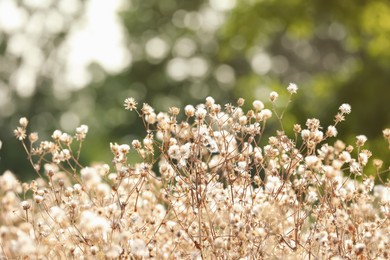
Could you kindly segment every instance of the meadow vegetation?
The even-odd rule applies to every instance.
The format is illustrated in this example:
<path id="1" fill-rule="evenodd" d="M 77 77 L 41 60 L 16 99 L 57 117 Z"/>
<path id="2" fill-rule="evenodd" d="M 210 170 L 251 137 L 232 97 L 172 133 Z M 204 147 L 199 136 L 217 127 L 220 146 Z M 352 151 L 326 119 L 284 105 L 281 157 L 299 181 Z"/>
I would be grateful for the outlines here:
<path id="1" fill-rule="evenodd" d="M 110 143 L 113 156 L 107 164 L 97 163 L 86 166 L 80 163 L 80 152 L 88 131 L 87 125 L 80 125 L 73 135 L 55 130 L 51 140 L 39 141 L 38 133 L 30 132 L 27 118 L 21 118 L 14 134 L 21 141 L 37 177 L 29 183 L 22 183 L 8 170 L 0 178 L 0 257 L 7 259 L 23 258 L 29 259 L 277 259 L 282 256 L 286 259 L 388 259 L 390 255 L 390 194 L 389 183 L 381 177 L 388 171 L 383 160 L 373 159 L 370 151 L 363 148 L 367 139 L 364 135 L 357 135 L 355 143 L 349 144 L 337 138 L 337 127 L 351 111 L 351 105 L 341 103 L 331 126 L 322 126 L 319 119 L 309 118 L 304 125 L 283 126 L 283 116 L 287 106 L 281 111 L 275 107 L 279 94 L 272 91 L 269 96 L 272 106 L 267 109 L 262 101 L 255 99 L 250 110 L 243 111 L 244 99 L 239 99 L 236 104 L 219 105 L 212 97 L 207 97 L 203 104 L 188 105 L 181 109 L 173 106 L 166 112 L 157 112 L 148 104 L 139 105 L 134 98 L 127 98 L 123 104 L 130 113 L 137 113 L 145 128 L 144 139 L 130 140 L 129 144 Z M 291 99 L 297 93 L 298 87 L 292 83 L 286 88 Z M 270 134 L 267 127 L 272 119 L 279 124 L 278 130 Z M 390 129 L 384 129 L 383 134 L 390 146 Z M 139 163 L 130 163 L 129 157 L 135 154 L 139 159 Z M 375 172 L 366 172 L 366 166 L 373 162 Z M 286 127 L 292 128 L 292 135 L 288 137 Z"/>

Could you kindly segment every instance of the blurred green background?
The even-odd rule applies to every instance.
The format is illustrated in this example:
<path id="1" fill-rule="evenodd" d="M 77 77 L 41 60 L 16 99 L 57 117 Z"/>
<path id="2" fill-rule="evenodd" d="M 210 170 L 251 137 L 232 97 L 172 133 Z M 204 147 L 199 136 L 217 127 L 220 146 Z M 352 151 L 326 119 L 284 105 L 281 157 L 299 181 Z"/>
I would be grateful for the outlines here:
<path id="1" fill-rule="evenodd" d="M 276 89 L 281 95 L 280 105 L 284 105 L 288 97 L 285 89 L 291 81 L 300 86 L 286 118 L 286 126 L 297 122 L 304 125 L 306 118 L 319 117 L 324 128 L 331 124 L 340 104 L 349 103 L 352 107 L 352 114 L 340 125 L 338 137 L 354 145 L 356 135 L 365 134 L 369 139 L 369 148 L 388 165 L 390 160 L 387 144 L 382 137 L 382 130 L 390 125 L 390 1 L 368 0 L 321 0 L 315 1 L 293 0 L 285 1 L 263 0 L 193 0 L 189 1 L 167 0 L 116 0 L 110 1 L 88 0 L 0 0 L 0 139 L 3 143 L 0 153 L 0 172 L 10 169 L 24 180 L 35 177 L 20 143 L 12 135 L 21 115 L 30 119 L 29 131 L 39 131 L 41 141 L 49 137 L 56 128 L 72 134 L 78 125 L 87 124 L 90 130 L 82 152 L 82 161 L 88 163 L 98 161 L 111 162 L 109 142 L 130 143 L 132 139 L 143 135 L 143 127 L 136 114 L 123 110 L 123 100 L 131 95 L 141 103 L 146 101 L 159 111 L 174 105 L 181 107 L 187 104 L 197 104 L 210 94 L 220 103 L 234 102 L 239 97 L 245 98 L 247 109 L 255 98 L 267 102 L 269 92 Z"/>

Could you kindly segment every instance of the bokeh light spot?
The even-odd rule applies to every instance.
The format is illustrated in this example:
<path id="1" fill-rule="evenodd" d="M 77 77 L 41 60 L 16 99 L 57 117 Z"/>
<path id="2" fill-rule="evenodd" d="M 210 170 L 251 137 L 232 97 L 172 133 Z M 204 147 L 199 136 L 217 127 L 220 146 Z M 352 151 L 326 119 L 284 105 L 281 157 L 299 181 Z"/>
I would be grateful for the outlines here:
<path id="1" fill-rule="evenodd" d="M 268 54 L 264 53 L 258 53 L 254 55 L 251 61 L 251 66 L 253 70 L 256 74 L 263 75 L 267 73 L 271 68 L 272 65 L 271 60 Z"/>

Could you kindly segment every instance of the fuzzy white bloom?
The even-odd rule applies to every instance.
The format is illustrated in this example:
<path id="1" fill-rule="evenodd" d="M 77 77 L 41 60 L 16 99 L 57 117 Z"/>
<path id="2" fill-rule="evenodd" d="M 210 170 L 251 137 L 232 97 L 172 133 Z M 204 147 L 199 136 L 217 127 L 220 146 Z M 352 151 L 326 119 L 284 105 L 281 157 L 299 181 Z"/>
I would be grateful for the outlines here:
<path id="1" fill-rule="evenodd" d="M 154 112 L 150 112 L 152 113 L 145 115 L 145 119 L 147 123 L 148 122 L 150 124 L 154 124 L 156 122 L 157 116 Z"/>
<path id="2" fill-rule="evenodd" d="M 150 148 L 153 144 L 153 139 L 149 137 L 143 139 L 143 143 L 144 147 L 148 148 L 148 147 Z"/>
<path id="3" fill-rule="evenodd" d="M 61 152 L 64 159 L 65 160 L 69 160 L 71 158 L 71 154 L 69 149 L 63 149 Z"/>
<path id="4" fill-rule="evenodd" d="M 162 221 L 164 219 L 166 212 L 166 211 L 165 207 L 161 204 L 157 204 L 153 209 L 153 211 L 152 215 L 158 220 Z"/>
<path id="5" fill-rule="evenodd" d="M 368 178 L 364 180 L 362 184 L 364 185 L 361 185 L 365 188 L 363 189 L 367 191 L 372 191 L 374 187 L 374 180 L 372 178 Z"/>
<path id="6" fill-rule="evenodd" d="M 73 187 L 76 192 L 81 192 L 82 190 L 82 186 L 80 184 L 76 183 L 76 185 L 75 183 Z"/>
<path id="7" fill-rule="evenodd" d="M 18 234 L 16 239 L 12 239 L 11 244 L 11 250 L 16 253 L 17 251 L 17 255 L 24 256 L 34 255 L 36 252 L 38 247 L 34 239 L 30 236 L 24 232 L 20 231 L 16 233 Z"/>
<path id="8" fill-rule="evenodd" d="M 323 137 L 323 132 L 319 130 L 316 130 L 314 133 L 314 141 L 318 142 L 322 141 Z"/>
<path id="9" fill-rule="evenodd" d="M 337 172 L 332 166 L 326 165 L 322 167 L 324 172 L 325 177 L 328 179 L 332 179 L 337 176 Z"/>
<path id="10" fill-rule="evenodd" d="M 19 119 L 19 123 L 22 127 L 26 128 L 24 127 L 27 127 L 28 123 L 28 121 L 26 117 L 23 117 Z"/>
<path id="11" fill-rule="evenodd" d="M 374 188 L 374 196 L 379 199 L 384 203 L 389 203 L 390 201 L 390 188 L 388 186 L 380 185 L 376 185 Z"/>
<path id="12" fill-rule="evenodd" d="M 11 171 L 7 170 L 0 176 L 0 186 L 2 191 L 12 191 L 21 192 L 21 187 L 20 183 L 13 173 Z"/>
<path id="13" fill-rule="evenodd" d="M 67 218 L 66 212 L 61 208 L 57 206 L 54 206 L 50 208 L 50 215 L 52 219 L 54 219 L 55 222 L 60 224 L 64 224 L 64 222 Z"/>
<path id="14" fill-rule="evenodd" d="M 136 149 L 140 149 L 142 146 L 141 142 L 138 140 L 133 140 L 132 143 L 133 148 Z"/>
<path id="15" fill-rule="evenodd" d="M 361 152 L 360 154 L 359 152 L 358 158 L 360 163 L 364 166 L 367 164 L 368 160 L 369 157 L 368 157 L 367 153 Z"/>
<path id="16" fill-rule="evenodd" d="M 253 146 L 247 142 L 244 142 L 243 146 L 242 147 L 242 153 L 246 155 L 248 155 L 252 154 L 253 150 Z"/>
<path id="17" fill-rule="evenodd" d="M 259 123 L 257 121 L 256 123 L 248 125 L 249 126 L 245 126 L 247 127 L 245 128 L 248 133 L 253 134 L 255 135 L 260 133 L 261 127 Z"/>
<path id="18" fill-rule="evenodd" d="M 212 153 L 218 153 L 219 151 L 219 149 L 216 141 L 211 137 L 207 135 L 204 135 L 204 141 L 203 143 L 206 148 Z"/>
<path id="19" fill-rule="evenodd" d="M 127 144 L 123 144 L 119 145 L 118 149 L 120 153 L 125 154 L 127 154 L 129 152 L 130 148 L 131 147 Z"/>
<path id="20" fill-rule="evenodd" d="M 20 203 L 20 204 L 23 209 L 24 210 L 28 210 L 31 206 L 30 202 L 25 200 Z"/>
<path id="21" fill-rule="evenodd" d="M 41 203 L 42 202 L 44 198 L 42 196 L 38 195 L 34 195 L 34 199 L 37 204 Z"/>
<path id="22" fill-rule="evenodd" d="M 179 145 L 178 145 L 174 144 L 176 145 L 171 145 L 168 150 L 168 155 L 173 159 L 179 159 L 180 157 L 180 149 Z"/>
<path id="23" fill-rule="evenodd" d="M 294 83 L 290 83 L 288 87 L 287 88 L 288 92 L 291 94 L 296 94 L 298 89 L 298 86 Z"/>
<path id="24" fill-rule="evenodd" d="M 99 247 L 95 245 L 94 245 L 90 247 L 90 252 L 91 250 L 92 255 L 96 255 L 99 251 Z"/>
<path id="25" fill-rule="evenodd" d="M 215 101 L 213 97 L 209 96 L 207 97 L 206 98 L 206 106 L 209 107 L 213 106 L 215 103 Z"/>
<path id="26" fill-rule="evenodd" d="M 252 103 L 254 109 L 257 111 L 259 111 L 263 109 L 264 109 L 264 105 L 262 101 L 258 100 L 253 101 L 253 105 Z"/>
<path id="27" fill-rule="evenodd" d="M 76 133 L 81 134 L 87 134 L 88 130 L 88 126 L 83 124 L 83 125 L 80 126 L 76 128 Z"/>
<path id="28" fill-rule="evenodd" d="M 277 176 L 268 176 L 267 179 L 265 187 L 265 189 L 267 192 L 272 193 L 278 190 L 282 184 L 282 183 L 279 177 Z"/>
<path id="29" fill-rule="evenodd" d="M 362 253 L 362 252 L 366 247 L 367 246 L 363 243 L 358 243 L 354 246 L 355 254 L 359 254 L 358 255 Z"/>
<path id="30" fill-rule="evenodd" d="M 145 103 L 144 102 L 142 109 L 140 110 L 144 113 L 142 114 L 148 115 L 152 115 L 150 114 L 154 113 L 154 110 L 149 104 Z"/>
<path id="31" fill-rule="evenodd" d="M 197 119 L 202 120 L 206 117 L 207 112 L 206 109 L 205 109 L 202 107 L 198 107 L 196 110 L 195 115 Z"/>
<path id="32" fill-rule="evenodd" d="M 207 136 L 209 133 L 209 129 L 206 125 L 202 124 L 199 128 L 198 133 L 201 135 Z"/>
<path id="33" fill-rule="evenodd" d="M 178 140 L 172 137 L 169 139 L 169 146 L 172 146 L 177 144 L 178 142 L 176 141 Z"/>
<path id="34" fill-rule="evenodd" d="M 241 161 L 237 163 L 237 170 L 241 172 L 246 170 L 247 165 L 246 161 Z"/>
<path id="35" fill-rule="evenodd" d="M 357 145 L 359 146 L 363 146 L 367 140 L 367 137 L 364 135 L 360 135 L 356 136 L 357 141 L 356 142 Z"/>
<path id="36" fill-rule="evenodd" d="M 318 195 L 316 191 L 314 189 L 310 189 L 308 192 L 307 200 L 309 203 L 313 203 L 318 199 Z"/>
<path id="37" fill-rule="evenodd" d="M 361 173 L 361 168 L 358 162 L 354 161 L 351 160 L 350 169 L 350 171 L 351 173 L 360 175 Z"/>
<path id="38" fill-rule="evenodd" d="M 169 219 L 166 223 L 167 228 L 170 230 L 174 230 L 174 229 L 177 224 L 175 221 L 170 220 Z"/>
<path id="39" fill-rule="evenodd" d="M 233 206 L 233 211 L 236 213 L 240 213 L 244 211 L 244 209 L 242 205 L 238 203 L 235 203 Z"/>
<path id="40" fill-rule="evenodd" d="M 245 125 L 247 122 L 247 118 L 244 114 L 243 116 L 239 117 L 239 121 L 240 125 Z"/>
<path id="41" fill-rule="evenodd" d="M 180 153 L 182 158 L 184 159 L 188 159 L 191 153 L 191 142 L 190 144 L 189 142 L 185 144 L 180 146 Z"/>
<path id="42" fill-rule="evenodd" d="M 95 168 L 91 167 L 86 167 L 80 170 L 80 174 L 82 179 L 89 188 L 94 187 L 100 183 L 101 183 L 101 177 Z"/>
<path id="43" fill-rule="evenodd" d="M 254 150 L 254 156 L 256 159 L 261 161 L 263 159 L 262 150 L 260 147 L 255 147 Z"/>
<path id="44" fill-rule="evenodd" d="M 357 183 L 353 181 L 348 181 L 350 182 L 345 183 L 345 186 L 344 184 L 346 191 L 348 191 L 348 193 L 352 195 L 357 189 Z"/>
<path id="45" fill-rule="evenodd" d="M 343 104 L 339 107 L 340 112 L 344 114 L 350 114 L 351 112 L 351 106 L 348 104 L 345 103 Z"/>
<path id="46" fill-rule="evenodd" d="M 350 153 L 346 152 L 348 151 L 343 151 L 339 156 L 339 158 L 341 161 L 349 163 L 351 161 L 351 157 Z"/>
<path id="47" fill-rule="evenodd" d="M 136 109 L 137 104 L 138 104 L 134 98 L 130 97 L 131 98 L 126 98 L 124 102 L 124 106 L 126 110 L 128 110 L 133 111 L 131 110 Z"/>
<path id="48" fill-rule="evenodd" d="M 305 162 L 308 167 L 314 167 L 318 166 L 321 161 L 318 157 L 314 155 L 309 155 L 311 156 L 306 156 L 305 158 Z"/>
<path id="49" fill-rule="evenodd" d="M 336 159 L 334 161 L 333 159 L 332 166 L 333 168 L 337 170 L 340 170 L 343 164 L 344 163 L 340 160 Z"/>
<path id="50" fill-rule="evenodd" d="M 59 130 L 55 130 L 52 135 L 52 138 L 55 140 L 59 140 L 61 137 L 62 136 L 62 132 Z"/>
<path id="51" fill-rule="evenodd" d="M 275 102 L 279 96 L 277 92 L 273 91 L 269 94 L 269 98 L 271 102 Z"/>
<path id="52" fill-rule="evenodd" d="M 217 237 L 214 241 L 213 243 L 215 247 L 219 249 L 224 248 L 225 244 L 225 242 L 223 238 L 221 237 Z"/>
<path id="53" fill-rule="evenodd" d="M 105 250 L 104 255 L 105 253 L 105 257 L 107 257 L 109 259 L 119 259 L 121 254 L 123 250 L 121 246 L 116 244 L 111 244 L 109 248 Z"/>
<path id="54" fill-rule="evenodd" d="M 72 142 L 72 138 L 69 134 L 65 133 L 62 133 L 61 137 L 60 135 L 60 139 L 63 143 L 70 144 Z"/>
<path id="55" fill-rule="evenodd" d="M 88 232 L 93 232 L 96 234 L 101 234 L 105 240 L 108 233 L 111 229 L 110 221 L 104 217 L 100 216 L 94 212 L 89 210 L 84 210 L 80 215 L 80 226 Z"/>
<path id="56" fill-rule="evenodd" d="M 243 109 L 240 107 L 238 107 L 233 111 L 232 115 L 234 118 L 238 118 L 246 113 L 243 112 Z"/>
<path id="57" fill-rule="evenodd" d="M 336 137 L 338 132 L 337 131 L 336 127 L 332 125 L 331 125 L 329 126 L 328 126 L 326 134 L 330 137 Z"/>
<path id="58" fill-rule="evenodd" d="M 140 239 L 135 239 L 133 240 L 129 240 L 128 243 L 130 247 L 132 255 L 133 254 L 139 257 L 149 257 L 149 252 L 144 241 Z"/>
<path id="59" fill-rule="evenodd" d="M 88 131 L 88 126 L 86 125 L 81 125 L 81 126 L 76 128 L 76 139 L 79 141 L 83 141 L 81 140 L 85 139 L 86 135 Z"/>
<path id="60" fill-rule="evenodd" d="M 105 183 L 99 183 L 96 188 L 96 194 L 98 198 L 104 198 L 110 195 L 111 189 L 109 185 Z"/>
<path id="61" fill-rule="evenodd" d="M 164 112 L 160 112 L 156 115 L 156 119 L 160 122 L 169 122 L 170 118 L 169 114 L 168 114 Z"/>
<path id="62" fill-rule="evenodd" d="M 194 106 L 190 105 L 186 105 L 184 109 L 186 116 L 190 117 L 194 116 L 195 112 L 195 110 Z"/>
<path id="63" fill-rule="evenodd" d="M 265 109 L 261 110 L 258 114 L 258 115 L 261 121 L 262 120 L 266 120 L 272 117 L 272 113 L 271 110 L 267 109 Z"/>
<path id="64" fill-rule="evenodd" d="M 303 140 L 307 141 L 310 137 L 310 130 L 306 129 L 305 129 L 301 131 L 301 136 Z"/>

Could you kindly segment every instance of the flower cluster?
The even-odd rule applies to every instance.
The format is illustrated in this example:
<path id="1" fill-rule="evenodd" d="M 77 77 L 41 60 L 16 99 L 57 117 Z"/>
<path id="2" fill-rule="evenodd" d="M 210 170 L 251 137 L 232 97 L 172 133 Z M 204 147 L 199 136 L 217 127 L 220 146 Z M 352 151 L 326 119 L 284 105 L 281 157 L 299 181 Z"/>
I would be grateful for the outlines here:
<path id="1" fill-rule="evenodd" d="M 341 105 L 335 117 L 335 123 L 323 129 L 317 118 L 307 119 L 304 129 L 300 124 L 293 125 L 294 137 L 290 137 L 282 130 L 267 138 L 264 134 L 267 123 L 273 116 L 282 121 L 275 108 L 267 109 L 262 101 L 256 99 L 248 111 L 243 111 L 244 99 L 239 99 L 236 104 L 218 105 L 211 96 L 202 104 L 185 106 L 183 115 L 177 107 L 171 107 L 168 112 L 157 112 L 145 102 L 139 110 L 133 97 L 125 100 L 125 109 L 136 111 L 144 122 L 146 135 L 142 140 L 132 140 L 131 145 L 111 143 L 110 147 L 113 154 L 112 167 L 107 164 L 82 166 L 78 161 L 81 145 L 89 128 L 81 125 L 74 136 L 58 131 L 53 132 L 52 141 L 44 141 L 37 145 L 38 136 L 34 133 L 29 135 L 30 147 L 25 140 L 27 133 L 27 119 L 22 119 L 14 134 L 22 142 L 39 177 L 30 183 L 21 183 L 8 171 L 0 177 L 1 200 L 0 231 L 1 257 L 9 258 L 22 257 L 41 258 L 118 259 L 270 259 L 283 257 L 294 259 L 326 259 L 334 257 L 341 259 L 387 259 L 390 255 L 390 192 L 389 183 L 374 184 L 374 178 L 365 172 L 371 152 L 363 148 L 367 138 L 363 135 L 357 136 L 355 144 L 349 145 L 340 140 L 332 140 L 337 134 L 337 126 L 352 109 L 348 104 Z M 128 158 L 132 149 L 138 154 L 141 162 L 130 164 Z M 373 160 L 379 178 L 383 160 Z M 299 90 L 295 84 L 290 84 L 287 89 L 291 96 Z M 277 103 L 278 93 L 271 91 L 270 102 Z M 76 153 L 71 145 L 74 138 L 79 143 Z M 388 128 L 382 133 L 390 143 L 390 132 Z"/>

